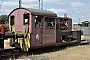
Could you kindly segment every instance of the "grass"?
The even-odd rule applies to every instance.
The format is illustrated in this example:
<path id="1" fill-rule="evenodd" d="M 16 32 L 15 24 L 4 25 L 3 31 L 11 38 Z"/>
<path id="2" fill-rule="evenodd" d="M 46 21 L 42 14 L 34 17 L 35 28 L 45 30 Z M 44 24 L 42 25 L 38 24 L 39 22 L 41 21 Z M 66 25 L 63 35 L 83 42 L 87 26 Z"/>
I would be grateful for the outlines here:
<path id="1" fill-rule="evenodd" d="M 47 53 L 41 54 L 39 55 L 42 56 L 46 56 L 51 60 L 90 60 L 90 46 L 87 45 L 83 46 L 85 45 L 81 46 L 76 46 L 67 48 L 67 49 L 54 52 Z"/>
<path id="2" fill-rule="evenodd" d="M 79 46 L 66 46 L 66 47 L 62 47 L 58 49 L 55 48 L 55 49 L 51 49 L 52 50 L 47 52 L 48 49 L 47 50 L 45 49 L 46 51 L 42 50 L 39 49 L 39 51 L 36 50 L 36 52 L 39 52 L 36 54 L 34 53 L 34 51 L 32 53 L 34 53 L 33 55 L 32 54 L 28 55 L 29 58 L 28 59 L 34 60 L 30 58 L 36 58 L 38 60 L 38 58 L 40 58 L 41 57 L 42 58 L 42 56 L 48 59 L 47 60 L 50 59 L 50 60 L 90 60 L 90 45 L 79 45 Z M 27 56 L 26 57 L 25 56 L 21 58 L 27 59 Z M 40 52 L 42 52 L 40 53 Z M 49 49 L 50 50 L 50 49 Z M 43 51 L 43 52 L 42 51 Z M 29 56 L 30 56 L 30 57 Z M 37 57 L 38 57 L 38 58 Z"/>
<path id="3" fill-rule="evenodd" d="M 90 36 L 81 36 L 82 41 L 84 39 L 90 39 Z"/>

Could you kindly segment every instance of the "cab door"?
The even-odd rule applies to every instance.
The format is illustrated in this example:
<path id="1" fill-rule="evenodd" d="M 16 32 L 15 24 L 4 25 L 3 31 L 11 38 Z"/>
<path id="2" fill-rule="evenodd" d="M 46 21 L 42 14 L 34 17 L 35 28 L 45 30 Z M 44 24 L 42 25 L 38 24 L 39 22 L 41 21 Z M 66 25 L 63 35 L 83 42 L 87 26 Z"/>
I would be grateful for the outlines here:
<path id="1" fill-rule="evenodd" d="M 14 21 L 15 17 L 14 16 L 10 16 L 10 22 L 11 28 L 10 26 L 11 29 L 9 30 L 14 31 Z"/>
<path id="2" fill-rule="evenodd" d="M 29 13 L 27 13 L 22 16 L 24 17 L 23 21 L 24 19 L 23 23 L 25 27 L 24 32 L 25 30 L 26 35 L 29 31 L 29 21 L 30 21 L 29 17 L 30 17 Z"/>
<path id="3" fill-rule="evenodd" d="M 35 16 L 35 45 L 37 46 L 41 46 L 42 42 L 41 35 L 42 37 L 42 17 L 40 16 Z"/>

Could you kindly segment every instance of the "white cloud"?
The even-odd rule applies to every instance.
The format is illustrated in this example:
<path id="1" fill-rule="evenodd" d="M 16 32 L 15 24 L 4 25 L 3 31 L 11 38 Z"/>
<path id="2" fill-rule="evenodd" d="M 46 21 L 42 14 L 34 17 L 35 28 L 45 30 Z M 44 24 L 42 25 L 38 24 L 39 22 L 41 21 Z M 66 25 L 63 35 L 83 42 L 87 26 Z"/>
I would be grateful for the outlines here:
<path id="1" fill-rule="evenodd" d="M 55 12 L 56 13 L 65 12 L 63 13 L 68 12 L 66 10 L 62 9 L 57 9 L 53 8 L 48 10 Z"/>
<path id="2" fill-rule="evenodd" d="M 33 4 L 38 4 L 39 0 L 22 0 L 22 3 Z"/>
<path id="3" fill-rule="evenodd" d="M 64 9 L 59 9 L 51 8 L 53 9 L 48 9 L 51 11 L 55 13 L 59 16 L 61 16 L 65 13 L 68 12 Z"/>
<path id="4" fill-rule="evenodd" d="M 67 13 L 68 16 L 72 17 L 74 21 L 78 22 L 78 19 L 75 19 L 80 17 L 84 19 L 83 20 L 89 18 L 88 19 L 89 21 L 90 19 L 90 18 L 87 17 L 89 17 L 90 16 L 89 12 L 90 13 L 89 9 L 90 11 L 90 2 L 85 0 L 80 1 L 82 0 L 74 0 L 76 1 L 72 0 L 63 0 L 65 1 L 61 0 L 43 0 L 43 1 L 44 5 L 43 4 L 44 10 L 49 10 L 55 13 L 59 16 L 63 16 L 64 13 Z M 1 14 L 8 14 L 14 9 L 19 7 L 19 0 L 10 0 L 4 1 L 2 0 L 1 6 L 2 4 L 1 9 Z M 26 0 L 22 0 L 22 7 L 29 8 L 33 8 L 38 9 L 39 7 L 39 0 Z M 84 17 L 84 14 L 88 14 L 88 15 Z M 71 14 L 69 13 L 74 12 Z M 40 0 L 41 2 L 42 0 Z M 78 15 L 75 15 L 76 14 Z"/>
<path id="5" fill-rule="evenodd" d="M 5 1 L 7 2 L 2 2 L 1 5 L 1 13 L 3 14 L 7 14 L 11 12 L 11 10 L 12 10 L 18 7 L 19 3 L 18 5 L 18 2 L 12 1 Z"/>
<path id="6" fill-rule="evenodd" d="M 62 0 L 42 0 L 46 3 L 58 3 L 56 4 L 63 2 L 65 2 L 65 0 L 64 1 Z"/>
<path id="7" fill-rule="evenodd" d="M 76 2 L 71 2 L 70 5 L 71 3 L 71 7 L 80 7 L 84 6 L 84 3 Z"/>
<path id="8" fill-rule="evenodd" d="M 2 2 L 1 5 L 1 13 L 4 14 L 8 14 L 13 10 L 19 7 L 19 0 L 18 1 L 16 0 L 10 0 L 8 1 Z M 22 7 L 29 8 L 38 8 L 38 5 L 39 4 L 35 3 L 39 1 L 30 0 L 22 0 Z M 24 2 L 24 3 L 23 4 L 23 2 Z"/>
<path id="9" fill-rule="evenodd" d="M 29 8 L 33 8 L 38 9 L 39 8 L 37 4 L 22 4 L 22 7 Z"/>
<path id="10" fill-rule="evenodd" d="M 4 2 L 3 1 L 2 6 L 7 7 L 13 7 L 18 6 L 18 2 L 10 1 L 6 1 L 8 2 Z"/>

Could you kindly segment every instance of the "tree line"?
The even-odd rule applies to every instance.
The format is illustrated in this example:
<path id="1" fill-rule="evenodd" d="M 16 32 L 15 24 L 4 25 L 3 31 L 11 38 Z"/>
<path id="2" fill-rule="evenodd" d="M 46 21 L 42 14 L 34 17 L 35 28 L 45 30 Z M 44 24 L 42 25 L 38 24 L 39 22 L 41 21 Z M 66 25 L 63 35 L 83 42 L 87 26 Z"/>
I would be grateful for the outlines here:
<path id="1" fill-rule="evenodd" d="M 4 24 L 8 22 L 8 15 L 3 14 L 5 15 L 0 15 L 0 24 Z"/>

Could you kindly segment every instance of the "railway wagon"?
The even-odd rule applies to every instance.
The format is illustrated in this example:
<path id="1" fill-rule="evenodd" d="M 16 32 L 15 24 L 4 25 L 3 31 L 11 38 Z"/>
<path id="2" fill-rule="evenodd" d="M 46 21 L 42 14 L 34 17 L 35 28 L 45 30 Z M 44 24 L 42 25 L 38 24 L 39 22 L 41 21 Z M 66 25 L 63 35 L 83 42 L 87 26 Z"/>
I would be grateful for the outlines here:
<path id="1" fill-rule="evenodd" d="M 9 41 L 10 46 L 22 49 L 22 51 L 28 51 L 30 49 L 40 48 L 43 47 L 56 46 L 69 44 L 80 43 L 81 39 L 81 31 L 72 31 L 72 19 L 66 16 L 66 15 L 63 17 L 57 17 L 57 14 L 53 13 L 54 12 L 44 10 L 40 10 L 28 8 L 18 8 L 14 9 L 9 15 L 8 18 L 9 22 L 9 26 L 10 32 L 9 34 L 13 34 L 11 38 L 9 35 L 8 39 L 8 43 Z"/>

